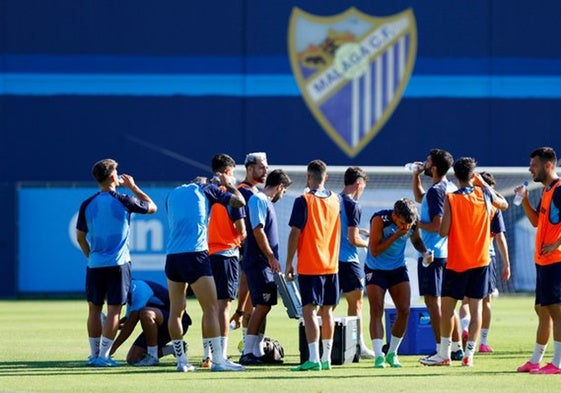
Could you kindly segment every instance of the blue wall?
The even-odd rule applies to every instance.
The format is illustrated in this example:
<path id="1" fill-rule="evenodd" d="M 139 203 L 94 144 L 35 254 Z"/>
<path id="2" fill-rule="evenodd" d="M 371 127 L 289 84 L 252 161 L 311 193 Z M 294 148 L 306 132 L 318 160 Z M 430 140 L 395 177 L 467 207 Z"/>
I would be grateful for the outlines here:
<path id="1" fill-rule="evenodd" d="M 241 162 L 247 151 L 267 150 L 271 163 L 304 164 L 314 158 L 321 158 L 331 165 L 399 165 L 436 145 L 449 150 L 456 156 L 470 155 L 486 166 L 527 166 L 529 149 L 546 144 L 559 149 L 561 114 L 561 47 L 560 2 L 552 0 L 535 3 L 503 0 L 453 1 L 340 0 L 312 1 L 223 0 L 208 2 L 174 1 L 59 1 L 3 0 L 0 12 L 0 181 L 0 200 L 10 213 L 0 225 L 0 295 L 15 295 L 16 249 L 15 183 L 19 181 L 90 181 L 89 169 L 94 161 L 107 156 L 116 157 L 123 171 L 132 173 L 140 182 L 185 180 L 206 171 L 211 155 L 224 150 Z M 386 16 L 411 8 L 415 15 L 418 35 L 417 58 L 409 85 L 394 114 L 369 144 L 352 159 L 333 142 L 306 107 L 292 74 L 288 52 L 288 23 L 294 5 L 311 14 L 329 16 L 343 12 L 352 6 L 369 15 Z"/>

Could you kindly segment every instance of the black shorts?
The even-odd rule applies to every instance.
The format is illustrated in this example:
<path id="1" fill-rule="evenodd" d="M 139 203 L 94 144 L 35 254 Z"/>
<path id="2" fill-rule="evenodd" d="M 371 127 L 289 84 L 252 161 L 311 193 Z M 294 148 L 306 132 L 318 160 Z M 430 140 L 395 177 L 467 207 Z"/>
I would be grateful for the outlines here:
<path id="1" fill-rule="evenodd" d="M 490 269 L 488 265 L 483 267 L 475 268 L 462 272 L 457 272 L 447 269 L 444 270 L 444 275 L 442 291 L 442 297 L 451 297 L 457 300 L 461 300 L 465 297 L 476 299 L 484 299 L 489 293 L 489 275 Z"/>
<path id="2" fill-rule="evenodd" d="M 276 284 L 274 280 L 274 274 L 268 265 L 266 266 L 263 264 L 254 263 L 245 265 L 244 271 L 246 274 L 248 286 L 252 303 L 254 306 L 259 305 L 267 305 L 272 306 L 278 304 L 278 292 Z"/>
<path id="3" fill-rule="evenodd" d="M 192 252 L 169 254 L 166 257 L 165 269 L 166 277 L 170 280 L 176 282 L 191 284 L 197 281 L 200 277 L 207 276 L 213 276 L 208 251 L 202 251 L 198 252 Z"/>
<path id="4" fill-rule="evenodd" d="M 298 276 L 298 286 L 300 290 L 302 302 L 302 305 L 311 304 L 317 306 L 334 306 L 338 304 L 340 291 L 339 289 L 338 274 L 314 275 L 301 275 Z"/>
<path id="5" fill-rule="evenodd" d="M 106 298 L 108 305 L 122 305 L 126 303 L 127 297 L 130 289 L 131 279 L 131 263 L 129 262 L 123 265 L 97 268 L 87 268 L 86 275 L 86 295 L 87 301 L 95 305 L 99 306 L 103 305 Z"/>
<path id="6" fill-rule="evenodd" d="M 215 254 L 210 256 L 213 275 L 217 292 L 217 300 L 231 300 L 236 299 L 239 283 L 239 265 L 238 258 L 234 256 L 226 256 Z"/>
<path id="7" fill-rule="evenodd" d="M 427 295 L 441 297 L 443 272 L 446 264 L 446 258 L 435 258 L 433 262 L 426 267 L 422 265 L 423 258 L 421 256 L 418 260 L 417 267 L 419 291 L 420 296 L 424 296 Z"/>
<path id="8" fill-rule="evenodd" d="M 546 306 L 561 303 L 561 262 L 557 262 L 549 265 L 536 265 L 536 305 Z"/>
<path id="9" fill-rule="evenodd" d="M 409 282 L 410 280 L 408 274 L 407 267 L 403 266 L 396 269 L 390 270 L 370 269 L 367 265 L 365 267 L 366 286 L 371 285 L 376 285 L 386 290 L 394 286 L 403 282 Z"/>
<path id="10" fill-rule="evenodd" d="M 339 285 L 342 292 L 345 293 L 357 290 L 364 290 L 364 271 L 360 264 L 361 263 L 349 262 L 339 262 L 339 270 L 338 274 L 339 278 Z"/>

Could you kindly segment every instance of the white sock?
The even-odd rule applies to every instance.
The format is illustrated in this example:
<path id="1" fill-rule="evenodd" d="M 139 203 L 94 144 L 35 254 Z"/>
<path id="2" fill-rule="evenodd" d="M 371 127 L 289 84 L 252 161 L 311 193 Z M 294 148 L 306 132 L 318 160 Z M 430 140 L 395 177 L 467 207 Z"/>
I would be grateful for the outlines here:
<path id="1" fill-rule="evenodd" d="M 559 368 L 561 367 L 561 342 L 559 341 L 554 341 L 554 349 L 553 358 L 551 363 L 555 366 Z"/>
<path id="2" fill-rule="evenodd" d="M 208 341 L 211 351 L 212 361 L 215 365 L 216 364 L 220 365 L 224 363 L 224 359 L 222 355 L 223 352 L 221 344 L 221 340 L 219 336 L 210 338 L 203 339 Z"/>
<path id="3" fill-rule="evenodd" d="M 373 339 L 372 342 L 372 346 L 376 357 L 383 356 L 384 356 L 383 349 L 382 351 L 383 345 L 383 340 L 381 339 Z"/>
<path id="4" fill-rule="evenodd" d="M 309 361 L 312 362 L 317 363 L 320 361 L 319 350 L 319 346 L 318 342 L 314 342 L 312 343 L 308 343 L 309 355 Z"/>
<path id="5" fill-rule="evenodd" d="M 148 355 L 149 355 L 157 359 L 158 359 L 158 347 L 157 345 L 155 346 L 147 346 L 147 351 Z"/>
<path id="6" fill-rule="evenodd" d="M 440 347 L 439 356 L 443 359 L 450 359 L 451 357 L 451 337 L 441 337 L 440 343 Z"/>
<path id="7" fill-rule="evenodd" d="M 530 362 L 536 364 L 536 363 L 540 363 L 543 359 L 547 346 L 547 344 L 543 345 L 536 343 L 535 346 L 533 354 L 530 360 Z"/>
<path id="8" fill-rule="evenodd" d="M 174 352 L 173 345 L 164 345 L 166 346 L 162 347 L 162 356 L 166 356 L 169 355 L 174 354 Z"/>
<path id="9" fill-rule="evenodd" d="M 110 353 L 111 347 L 114 341 L 110 339 L 103 336 L 101 336 L 99 353 L 99 357 L 106 359 L 110 357 Z"/>
<path id="10" fill-rule="evenodd" d="M 401 343 L 402 339 L 401 337 L 397 337 L 392 335 L 391 338 L 389 347 L 388 351 L 388 355 L 390 353 L 397 353 L 398 348 Z"/>
<path id="11" fill-rule="evenodd" d="M 223 352 L 223 358 L 226 359 L 227 359 L 228 339 L 228 337 L 222 336 L 220 337 L 221 341 L 221 344 Z"/>
<path id="12" fill-rule="evenodd" d="M 466 343 L 465 352 L 464 357 L 467 357 L 472 358 L 474 354 L 476 345 L 477 344 L 473 341 L 469 341 L 469 339 Z"/>
<path id="13" fill-rule="evenodd" d="M 458 342 L 452 342 L 451 347 L 451 351 L 454 352 L 458 351 L 463 349 L 460 341 L 456 341 Z"/>
<path id="14" fill-rule="evenodd" d="M 259 357 L 264 356 L 264 335 L 260 333 L 254 343 L 253 349 L 252 351 L 255 356 Z"/>
<path id="15" fill-rule="evenodd" d="M 181 340 L 172 340 L 172 344 L 176 359 L 178 364 L 181 363 L 188 363 L 187 357 L 183 346 L 183 340 L 179 339 Z"/>
<path id="16" fill-rule="evenodd" d="M 461 326 L 463 331 L 468 331 L 470 321 L 470 317 L 463 317 L 465 318 L 461 318 L 460 323 L 461 321 Z"/>
<path id="17" fill-rule="evenodd" d="M 256 341 L 258 340 L 258 336 L 256 335 L 247 334 L 245 337 L 245 342 L 244 347 L 243 354 L 248 354 L 253 353 L 253 349 Z"/>
<path id="18" fill-rule="evenodd" d="M 203 360 L 206 360 L 208 357 L 211 361 L 212 359 L 212 354 L 210 348 L 209 341 L 206 341 L 204 338 L 203 341 Z"/>
<path id="19" fill-rule="evenodd" d="M 321 357 L 321 361 L 324 362 L 331 362 L 331 357 L 333 342 L 333 340 L 327 340 L 329 339 L 325 340 L 322 340 L 323 352 Z"/>
<path id="20" fill-rule="evenodd" d="M 90 356 L 94 358 L 98 357 L 99 356 L 100 348 L 100 337 L 89 337 L 90 352 Z"/>
<path id="21" fill-rule="evenodd" d="M 487 345 L 487 344 L 489 329 L 483 329 L 483 327 L 480 331 L 480 344 L 483 345 Z"/>
<path id="22" fill-rule="evenodd" d="M 439 353 L 440 351 L 440 343 L 436 343 L 436 353 Z"/>

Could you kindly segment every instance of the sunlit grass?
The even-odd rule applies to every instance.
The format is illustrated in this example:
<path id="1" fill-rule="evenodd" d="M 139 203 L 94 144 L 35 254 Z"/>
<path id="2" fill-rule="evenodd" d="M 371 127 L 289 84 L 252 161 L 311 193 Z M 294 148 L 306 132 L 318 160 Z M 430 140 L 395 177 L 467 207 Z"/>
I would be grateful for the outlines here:
<path id="1" fill-rule="evenodd" d="M 350 392 L 361 391 L 410 392 L 467 392 L 484 391 L 517 392 L 550 391 L 561 382 L 558 376 L 539 376 L 515 373 L 516 367 L 526 361 L 532 350 L 535 337 L 536 319 L 533 310 L 533 298 L 524 296 L 502 296 L 495 300 L 490 342 L 496 351 L 489 355 L 476 355 L 474 368 L 462 368 L 457 361 L 449 368 L 422 367 L 418 362 L 419 356 L 401 356 L 403 369 L 373 369 L 371 361 L 334 366 L 332 371 L 300 373 L 291 372 L 289 367 L 299 363 L 298 321 L 289 319 L 282 305 L 274 308 L 268 321 L 267 334 L 281 342 L 285 349 L 285 364 L 280 366 L 252 367 L 242 373 L 214 373 L 204 370 L 184 374 L 176 372 L 174 357 L 163 358 L 159 367 L 145 368 L 122 367 L 109 369 L 86 368 L 82 366 L 88 355 L 88 345 L 85 324 L 87 307 L 85 301 L 65 300 L 0 301 L 0 392 L 99 392 L 103 391 L 122 392 L 254 392 Z M 195 323 L 187 334 L 190 360 L 196 365 L 202 356 L 200 328 L 200 308 L 194 299 L 188 299 L 188 309 Z M 236 330 L 232 334 L 229 344 L 229 354 L 237 361 L 239 354 L 237 347 L 242 331 Z M 123 362 L 130 342 L 116 352 L 115 360 Z M 340 307 L 335 314 L 342 317 L 345 307 Z M 552 357 L 550 347 L 545 359 Z"/>

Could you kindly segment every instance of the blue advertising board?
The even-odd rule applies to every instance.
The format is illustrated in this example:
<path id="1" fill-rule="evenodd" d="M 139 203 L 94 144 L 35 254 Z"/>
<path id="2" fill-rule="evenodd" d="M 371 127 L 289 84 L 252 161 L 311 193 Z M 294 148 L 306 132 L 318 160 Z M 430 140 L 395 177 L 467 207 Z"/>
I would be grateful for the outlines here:
<path id="1" fill-rule="evenodd" d="M 76 240 L 76 221 L 81 202 L 99 190 L 96 188 L 44 187 L 23 187 L 18 190 L 19 203 L 18 254 L 19 254 L 18 293 L 41 293 L 84 292 L 86 260 Z M 147 279 L 166 284 L 164 271 L 165 257 L 165 241 L 168 228 L 163 207 L 166 196 L 170 188 L 151 187 L 149 191 L 150 196 L 160 208 L 155 214 L 149 215 L 132 214 L 129 244 L 131 251 L 133 278 Z"/>

